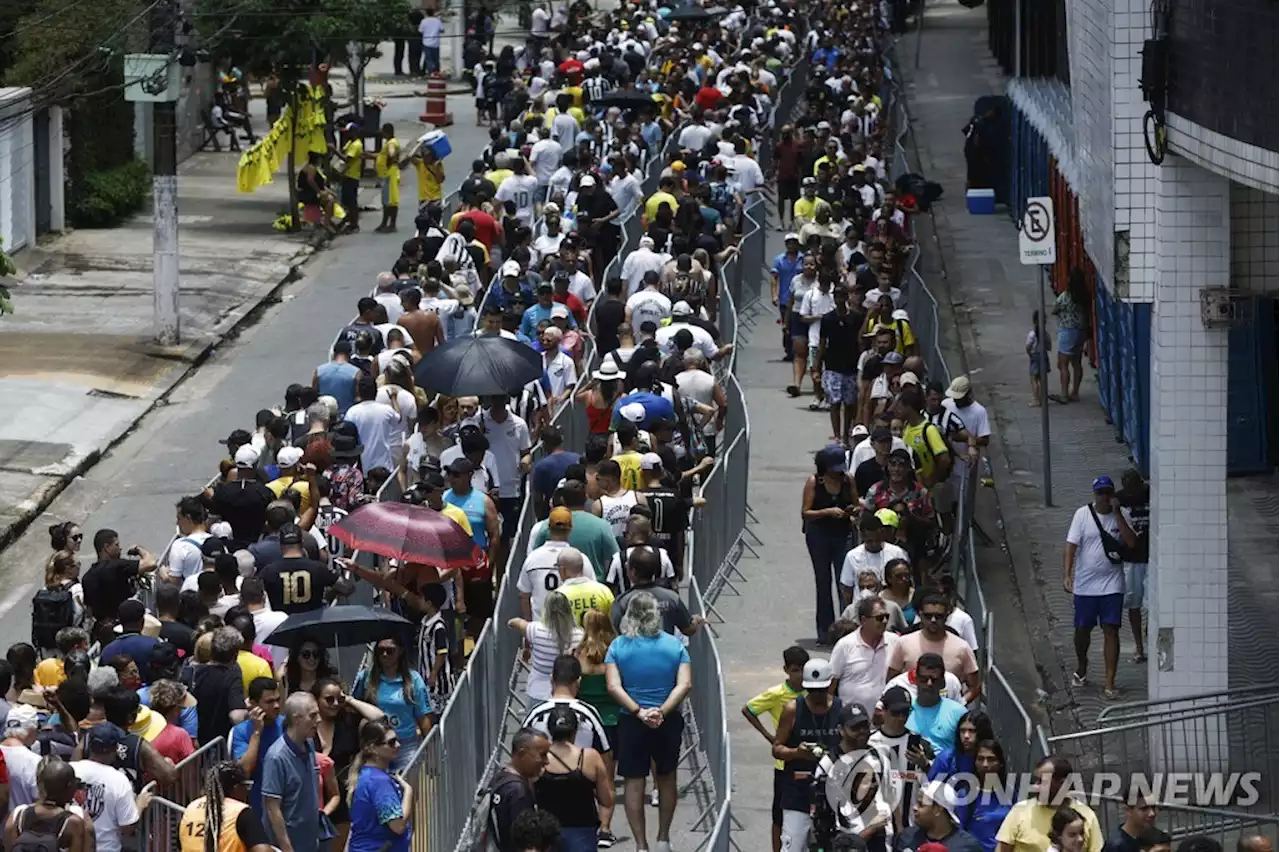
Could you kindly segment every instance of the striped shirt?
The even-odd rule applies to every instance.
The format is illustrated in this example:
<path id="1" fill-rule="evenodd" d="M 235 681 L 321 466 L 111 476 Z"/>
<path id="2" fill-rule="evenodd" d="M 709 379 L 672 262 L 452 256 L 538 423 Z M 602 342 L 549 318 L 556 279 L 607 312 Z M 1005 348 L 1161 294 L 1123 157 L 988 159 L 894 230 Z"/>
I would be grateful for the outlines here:
<path id="1" fill-rule="evenodd" d="M 552 698 L 533 707 L 525 717 L 523 727 L 537 730 L 548 734 L 548 722 L 550 714 L 557 706 L 564 705 L 573 710 L 578 718 L 579 725 L 573 743 L 581 748 L 593 748 L 602 754 L 611 750 L 607 732 L 599 714 L 592 706 L 576 698 Z"/>
<path id="2" fill-rule="evenodd" d="M 603 99 L 613 88 L 612 83 L 602 76 L 595 76 L 584 80 L 582 86 L 589 102 L 595 102 Z"/>

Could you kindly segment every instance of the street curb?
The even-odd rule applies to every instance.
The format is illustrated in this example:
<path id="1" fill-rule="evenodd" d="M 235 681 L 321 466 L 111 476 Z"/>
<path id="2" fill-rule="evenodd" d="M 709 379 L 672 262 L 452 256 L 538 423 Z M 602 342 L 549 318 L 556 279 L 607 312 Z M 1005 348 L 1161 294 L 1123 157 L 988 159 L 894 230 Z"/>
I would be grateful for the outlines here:
<path id="1" fill-rule="evenodd" d="M 209 359 L 223 342 L 237 335 L 253 321 L 264 306 L 277 300 L 283 288 L 301 278 L 301 269 L 317 250 L 308 244 L 303 246 L 287 261 L 273 266 L 275 283 L 229 312 L 211 331 L 202 334 L 200 339 L 184 346 L 170 347 L 142 346 L 155 357 L 180 362 L 183 366 L 176 366 L 157 382 L 158 391 L 147 406 L 103 445 L 76 459 L 63 471 L 52 477 L 31 496 L 18 505 L 21 511 L 15 520 L 0 530 L 0 553 L 21 536 L 27 529 L 60 495 L 70 483 L 90 470 L 109 452 L 132 433 L 147 416 L 167 402 L 173 391 Z"/>

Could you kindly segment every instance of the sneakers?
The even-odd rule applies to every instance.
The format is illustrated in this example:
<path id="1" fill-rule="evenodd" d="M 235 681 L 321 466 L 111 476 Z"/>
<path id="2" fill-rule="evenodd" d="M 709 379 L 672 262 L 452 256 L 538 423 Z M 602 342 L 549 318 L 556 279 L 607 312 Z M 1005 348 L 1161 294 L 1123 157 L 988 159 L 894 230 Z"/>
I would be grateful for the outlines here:
<path id="1" fill-rule="evenodd" d="M 605 849 L 612 848 L 616 842 L 616 836 L 610 831 L 601 829 L 598 833 L 597 847 L 601 849 Z"/>
<path id="2" fill-rule="evenodd" d="M 658 807 L 659 803 L 659 796 L 656 788 L 651 790 L 648 799 L 648 804 L 652 807 Z"/>

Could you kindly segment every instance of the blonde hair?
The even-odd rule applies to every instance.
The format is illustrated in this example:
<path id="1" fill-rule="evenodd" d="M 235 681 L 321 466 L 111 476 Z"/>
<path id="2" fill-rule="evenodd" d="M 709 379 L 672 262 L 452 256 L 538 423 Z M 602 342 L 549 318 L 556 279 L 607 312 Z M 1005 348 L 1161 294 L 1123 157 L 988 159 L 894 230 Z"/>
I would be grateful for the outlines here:
<path id="1" fill-rule="evenodd" d="M 656 599 L 650 592 L 638 591 L 632 597 L 620 624 L 622 635 L 630 637 L 657 637 L 662 631 L 662 622 Z"/>
<path id="2" fill-rule="evenodd" d="M 582 624 L 585 634 L 583 639 L 579 646 L 579 655 L 590 664 L 597 665 L 603 664 L 609 647 L 617 635 L 610 618 L 600 611 L 591 609 L 584 614 Z"/>
<path id="3" fill-rule="evenodd" d="M 202 664 L 208 664 L 212 659 L 212 646 L 213 632 L 207 632 L 198 636 L 194 643 L 194 654 L 196 662 Z"/>
<path id="4" fill-rule="evenodd" d="M 547 596 L 544 602 L 541 623 L 554 636 L 559 653 L 567 653 L 573 644 L 573 633 L 576 627 L 576 621 L 573 615 L 572 608 L 567 598 L 561 593 L 557 591 L 551 591 Z"/>
<path id="5" fill-rule="evenodd" d="M 47 588 L 55 589 L 68 578 L 67 573 L 78 566 L 78 560 L 75 554 L 67 550 L 60 550 L 50 555 L 45 567 L 45 583 Z"/>

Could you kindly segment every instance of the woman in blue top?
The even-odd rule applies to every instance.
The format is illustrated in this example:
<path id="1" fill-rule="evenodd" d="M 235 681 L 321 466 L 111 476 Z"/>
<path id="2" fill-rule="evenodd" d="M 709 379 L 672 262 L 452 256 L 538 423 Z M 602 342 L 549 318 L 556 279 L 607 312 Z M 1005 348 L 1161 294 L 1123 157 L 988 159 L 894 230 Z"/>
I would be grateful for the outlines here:
<path id="1" fill-rule="evenodd" d="M 394 727 L 384 722 L 377 721 L 366 724 L 360 733 L 360 752 L 352 764 L 348 780 L 351 829 L 346 852 L 408 852 L 413 834 L 410 819 L 413 807 L 413 789 L 404 780 L 390 773 L 390 767 L 399 754 L 401 743 Z"/>
<path id="2" fill-rule="evenodd" d="M 997 846 L 997 833 L 1012 807 L 1003 791 L 1009 781 L 1005 756 L 1001 745 L 995 739 L 982 739 L 977 742 L 974 755 L 975 772 L 982 786 L 976 799 L 966 807 L 961 819 L 961 826 L 981 844 L 985 852 L 994 852 Z"/>
<path id="3" fill-rule="evenodd" d="M 385 713 L 387 723 L 398 733 L 400 753 L 391 765 L 397 772 L 407 767 L 420 742 L 420 737 L 431 729 L 429 714 L 431 710 L 426 684 L 418 672 L 410 670 L 403 641 L 399 636 L 381 640 L 376 647 L 376 658 L 370 671 L 363 671 L 357 676 L 352 692 L 361 696 L 364 701 L 374 705 Z"/>
<path id="4" fill-rule="evenodd" d="M 655 597 L 648 592 L 633 592 L 621 622 L 621 635 L 611 643 L 605 657 L 607 690 L 619 706 L 617 756 L 617 771 L 624 779 L 624 807 L 637 849 L 648 849 L 644 798 L 646 778 L 652 764 L 659 801 L 658 843 L 668 842 L 676 804 L 676 770 L 680 756 L 683 720 L 679 707 L 692 686 L 691 663 L 685 647 L 672 635 L 664 632 L 662 619 Z"/>
<path id="5" fill-rule="evenodd" d="M 927 775 L 929 780 L 940 780 L 948 782 L 956 791 L 961 802 L 967 801 L 966 795 L 970 789 L 975 768 L 974 760 L 978 742 L 995 739 L 989 715 L 979 710 L 972 710 L 961 717 L 957 725 L 955 745 L 940 752 L 929 767 Z M 956 806 L 962 822 L 967 814 L 968 804 Z"/>

